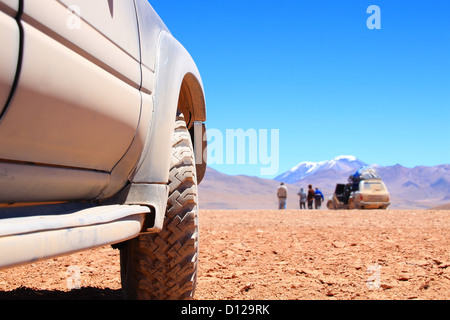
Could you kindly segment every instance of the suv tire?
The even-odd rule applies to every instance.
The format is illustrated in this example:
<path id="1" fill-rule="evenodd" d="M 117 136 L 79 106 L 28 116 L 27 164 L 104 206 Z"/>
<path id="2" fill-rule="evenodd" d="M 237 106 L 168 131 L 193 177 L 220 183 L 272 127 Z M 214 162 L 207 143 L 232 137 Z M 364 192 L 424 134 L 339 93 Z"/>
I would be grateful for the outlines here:
<path id="1" fill-rule="evenodd" d="M 197 182 L 194 157 L 194 152 L 190 136 L 183 116 L 179 115 L 177 119 L 172 139 L 171 167 L 169 177 L 169 195 L 164 224 L 162 231 L 155 234 L 143 234 L 136 238 L 131 240 L 120 250 L 121 272 L 121 280 L 125 299 L 140 300 L 171 300 L 192 299 L 196 288 L 198 263 L 198 217 L 197 194 Z"/>

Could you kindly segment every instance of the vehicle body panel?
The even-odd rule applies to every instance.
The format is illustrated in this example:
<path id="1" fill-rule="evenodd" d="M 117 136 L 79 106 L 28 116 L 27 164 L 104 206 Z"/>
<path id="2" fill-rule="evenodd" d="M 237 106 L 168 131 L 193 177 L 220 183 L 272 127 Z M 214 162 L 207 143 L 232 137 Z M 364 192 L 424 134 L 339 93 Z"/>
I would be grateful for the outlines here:
<path id="1" fill-rule="evenodd" d="M 83 168 L 109 172 L 127 150 L 135 134 L 140 114 L 140 96 L 138 91 L 122 82 L 94 64 L 84 59 L 66 47 L 55 41 L 24 22 L 25 41 L 22 68 L 19 84 L 13 100 L 0 124 L 0 159 L 33 162 L 44 164 Z"/>
<path id="2" fill-rule="evenodd" d="M 151 6 L 147 0 L 135 0 L 139 26 L 141 49 L 141 57 L 142 55 L 141 63 L 154 72 L 156 63 L 158 47 L 154 45 L 158 42 L 161 31 L 164 31 L 170 33 L 170 31 Z"/>
<path id="3" fill-rule="evenodd" d="M 0 6 L 1 6 L 5 9 L 2 9 L 6 12 L 10 11 L 16 13 L 18 12 L 19 8 L 19 0 L 0 0 Z"/>
<path id="4" fill-rule="evenodd" d="M 94 199 L 105 187 L 109 181 L 109 175 L 102 172 L 58 167 L 58 168 L 45 166 L 31 165 L 20 163 L 2 163 L 0 166 L 0 203 L 44 202 L 62 201 L 82 199 Z"/>
<path id="5" fill-rule="evenodd" d="M 66 22 L 69 30 L 74 31 L 86 32 L 85 28 L 91 28 L 98 31 L 106 39 L 107 39 L 130 56 L 138 63 L 140 60 L 140 48 L 138 34 L 138 26 L 134 1 L 123 1 L 111 0 L 103 1 L 81 0 L 57 0 L 76 16 Z M 78 18 L 87 23 L 87 25 L 78 26 Z M 99 45 L 94 42 L 87 47 L 92 48 Z M 104 52 L 101 60 L 106 59 L 107 54 Z M 38 1 L 42 5 L 42 0 Z M 62 30 L 58 28 L 52 30 Z M 120 63 L 120 61 L 115 61 L 115 63 Z M 54 0 L 45 0 L 52 2 Z"/>
<path id="6" fill-rule="evenodd" d="M 0 118 L 8 102 L 14 82 L 15 77 L 19 60 L 20 42 L 20 30 L 15 18 L 18 8 L 18 0 L 0 0 L 0 29 L 2 34 L 0 38 L 0 61 L 2 61 L 2 66 L 0 69 Z"/>
<path id="7" fill-rule="evenodd" d="M 8 107 L 0 123 L 0 161 L 32 164 L 46 167 L 46 172 L 51 167 L 64 167 L 72 169 L 72 182 L 81 186 L 92 181 L 91 189 L 103 190 L 108 184 L 108 179 L 86 180 L 84 172 L 76 180 L 76 171 L 85 170 L 107 173 L 111 172 L 127 151 L 135 137 L 141 114 L 141 96 L 139 90 L 141 79 L 139 43 L 136 14 L 133 2 L 120 2 L 113 19 L 106 1 L 106 6 L 92 5 L 92 1 L 71 1 L 71 6 L 86 14 L 82 17 L 78 17 L 60 2 L 52 0 L 38 1 L 24 1 L 23 14 L 21 18 L 24 40 L 22 66 L 19 80 L 12 103 Z M 51 186 L 45 181 L 36 181 L 38 185 L 43 185 L 47 198 L 61 194 L 59 189 L 52 190 Z M 122 28 L 128 28 L 131 33 L 126 35 L 116 31 Z M 94 28 L 95 13 L 102 17 Z M 75 18 L 79 19 L 73 29 L 69 22 Z M 81 199 L 75 193 L 68 200 Z M 23 201 L 35 201 L 30 197 L 24 196 Z M 61 184 L 65 185 L 65 176 L 61 175 Z M 62 171 L 55 169 L 55 178 Z M 9 175 L 9 180 L 20 178 Z"/>

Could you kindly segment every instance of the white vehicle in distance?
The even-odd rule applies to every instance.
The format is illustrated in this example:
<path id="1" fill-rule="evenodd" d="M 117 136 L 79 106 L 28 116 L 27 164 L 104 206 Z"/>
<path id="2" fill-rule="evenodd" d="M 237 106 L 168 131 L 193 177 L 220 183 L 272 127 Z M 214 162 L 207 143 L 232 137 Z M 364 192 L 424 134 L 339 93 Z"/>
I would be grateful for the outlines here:
<path id="1" fill-rule="evenodd" d="M 327 204 L 327 208 L 331 210 L 336 209 L 386 209 L 390 204 L 390 196 L 387 187 L 373 168 L 362 168 L 353 175 L 349 177 L 349 182 L 346 184 L 337 184 L 335 191 L 328 201 Z"/>
<path id="2" fill-rule="evenodd" d="M 197 186 L 205 174 L 206 162 L 202 157 L 206 144 L 204 139 L 206 112 L 203 86 L 199 72 L 191 56 L 173 36 L 146 0 L 113 1 L 67 0 L 0 0 L 0 268 L 7 268 L 105 245 L 112 245 L 120 250 L 122 284 L 125 299 L 188 299 L 193 297 L 196 285 L 198 261 L 198 223 Z"/>

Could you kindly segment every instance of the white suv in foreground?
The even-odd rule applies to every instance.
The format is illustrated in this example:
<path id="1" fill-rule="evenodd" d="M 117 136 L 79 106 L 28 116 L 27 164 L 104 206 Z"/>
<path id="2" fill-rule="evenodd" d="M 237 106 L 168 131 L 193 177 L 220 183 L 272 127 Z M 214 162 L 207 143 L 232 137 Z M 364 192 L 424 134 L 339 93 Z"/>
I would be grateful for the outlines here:
<path id="1" fill-rule="evenodd" d="M 204 138 L 206 111 L 203 87 L 199 72 L 190 55 L 173 36 L 146 0 L 113 1 L 69 0 L 0 0 L 0 269 L 110 244 L 120 249 L 122 281 L 125 297 L 133 299 L 175 299 L 192 298 L 196 287 L 198 252 L 198 224 L 197 185 L 203 177 L 207 163 L 202 158 L 206 146 Z"/>

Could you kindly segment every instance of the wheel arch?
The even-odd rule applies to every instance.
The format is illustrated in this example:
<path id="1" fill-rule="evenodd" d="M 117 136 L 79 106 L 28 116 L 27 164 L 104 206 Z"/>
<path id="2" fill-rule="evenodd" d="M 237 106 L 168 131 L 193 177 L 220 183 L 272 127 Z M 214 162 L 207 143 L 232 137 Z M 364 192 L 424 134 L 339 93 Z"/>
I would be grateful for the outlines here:
<path id="1" fill-rule="evenodd" d="M 154 104 L 152 124 L 145 152 L 142 157 L 132 181 L 136 183 L 168 183 L 171 138 L 176 118 L 177 112 L 184 112 L 188 128 L 192 127 L 195 121 L 204 122 L 206 118 L 206 105 L 202 80 L 196 64 L 185 48 L 168 32 L 162 30 L 158 43 L 158 51 L 155 74 L 156 78 L 156 85 L 153 97 Z"/>
<path id="2" fill-rule="evenodd" d="M 202 122 L 206 121 L 206 106 L 203 87 L 200 80 L 192 73 L 188 72 L 184 77 L 179 91 L 178 110 L 184 114 L 186 121 L 186 123 L 189 130 L 195 121 L 199 121 Z"/>
<path id="3" fill-rule="evenodd" d="M 187 127 L 191 136 L 191 140 L 194 147 L 196 163 L 197 183 L 200 184 L 204 177 L 206 172 L 207 161 L 206 148 L 207 150 L 206 131 L 206 126 L 204 122 L 206 119 L 206 109 L 204 93 L 201 83 L 192 73 L 187 73 L 184 77 L 180 88 L 177 112 L 182 113 L 185 119 Z"/>

